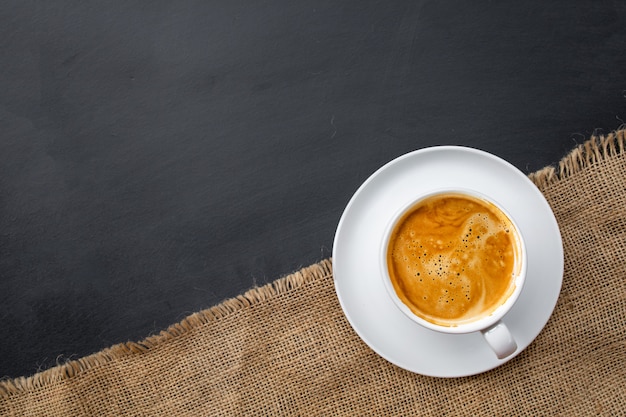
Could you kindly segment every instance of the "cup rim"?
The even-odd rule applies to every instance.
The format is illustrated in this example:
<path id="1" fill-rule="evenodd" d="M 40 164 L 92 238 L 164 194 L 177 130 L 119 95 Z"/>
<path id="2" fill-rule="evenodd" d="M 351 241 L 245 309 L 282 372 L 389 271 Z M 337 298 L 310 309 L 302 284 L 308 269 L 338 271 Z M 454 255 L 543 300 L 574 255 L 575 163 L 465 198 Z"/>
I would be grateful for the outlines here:
<path id="1" fill-rule="evenodd" d="M 398 210 L 389 220 L 384 233 L 380 250 L 381 266 L 381 276 L 388 295 L 399 309 L 410 319 L 427 329 L 450 334 L 460 334 L 476 332 L 488 329 L 500 321 L 513 306 L 521 294 L 526 277 L 527 267 L 527 254 L 525 242 L 520 228 L 516 221 L 504 207 L 492 198 L 482 193 L 472 189 L 461 187 L 446 187 L 430 190 L 412 199 Z M 473 321 L 453 326 L 439 325 L 428 321 L 416 315 L 397 295 L 390 278 L 387 261 L 387 252 L 391 235 L 398 221 L 411 209 L 425 199 L 442 194 L 456 194 L 468 195 L 488 202 L 495 205 L 501 212 L 505 214 L 516 230 L 521 252 L 521 263 L 519 272 L 515 278 L 515 288 L 507 300 L 488 315 Z"/>

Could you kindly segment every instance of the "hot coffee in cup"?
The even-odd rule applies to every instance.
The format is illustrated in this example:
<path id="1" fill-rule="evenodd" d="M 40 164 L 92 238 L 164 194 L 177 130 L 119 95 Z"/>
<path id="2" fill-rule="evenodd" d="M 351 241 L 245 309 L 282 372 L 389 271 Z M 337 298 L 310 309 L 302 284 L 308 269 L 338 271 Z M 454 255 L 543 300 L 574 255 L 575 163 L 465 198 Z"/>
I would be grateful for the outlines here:
<path id="1" fill-rule="evenodd" d="M 384 281 L 390 295 L 401 310 L 419 324 L 430 329 L 446 333 L 467 333 L 480 330 L 500 359 L 515 352 L 516 345 L 509 331 L 500 320 L 512 306 L 521 291 L 526 272 L 526 256 L 522 237 L 514 221 L 500 206 L 486 197 L 469 190 L 442 190 L 420 197 L 398 213 L 388 227 L 382 247 Z"/>

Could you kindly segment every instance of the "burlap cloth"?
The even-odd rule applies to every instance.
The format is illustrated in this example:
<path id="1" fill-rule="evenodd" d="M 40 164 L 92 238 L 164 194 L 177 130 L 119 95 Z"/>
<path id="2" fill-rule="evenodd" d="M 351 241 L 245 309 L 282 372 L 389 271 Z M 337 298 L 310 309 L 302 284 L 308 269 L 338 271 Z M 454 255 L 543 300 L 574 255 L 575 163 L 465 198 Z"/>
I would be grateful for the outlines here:
<path id="1" fill-rule="evenodd" d="M 188 317 L 165 331 L 140 342 L 117 345 L 93 355 L 52 368 L 31 377 L 0 382 L 0 412 L 4 415 L 166 415 L 373 415 L 380 416 L 403 415 L 626 415 L 626 174 L 625 131 L 621 131 L 605 137 L 595 137 L 566 156 L 557 168 L 549 167 L 530 175 L 552 206 L 562 232 L 565 251 L 564 285 L 556 309 L 544 330 L 522 354 L 497 369 L 475 376 L 455 379 L 432 378 L 410 373 L 385 361 L 363 343 L 348 324 L 336 299 L 330 259 Z"/>

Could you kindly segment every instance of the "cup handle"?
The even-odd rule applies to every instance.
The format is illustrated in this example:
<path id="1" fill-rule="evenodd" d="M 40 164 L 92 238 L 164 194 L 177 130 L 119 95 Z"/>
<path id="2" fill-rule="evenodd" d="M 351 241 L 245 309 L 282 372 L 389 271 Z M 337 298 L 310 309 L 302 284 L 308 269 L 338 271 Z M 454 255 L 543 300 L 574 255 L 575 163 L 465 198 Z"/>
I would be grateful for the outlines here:
<path id="1" fill-rule="evenodd" d="M 497 323 L 482 331 L 482 333 L 485 339 L 499 359 L 503 359 L 514 353 L 517 349 L 517 345 L 512 335 L 505 324 L 501 321 L 498 321 Z"/>

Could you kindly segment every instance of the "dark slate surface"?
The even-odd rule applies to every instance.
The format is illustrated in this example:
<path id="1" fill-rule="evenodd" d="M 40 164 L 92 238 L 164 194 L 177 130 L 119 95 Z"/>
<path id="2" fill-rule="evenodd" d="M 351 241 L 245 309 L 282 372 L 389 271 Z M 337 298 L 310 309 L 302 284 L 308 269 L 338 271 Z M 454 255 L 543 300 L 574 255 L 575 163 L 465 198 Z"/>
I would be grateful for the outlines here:
<path id="1" fill-rule="evenodd" d="M 330 256 L 335 229 L 345 205 L 358 186 L 381 165 L 406 152 L 431 145 L 456 144 L 477 147 L 503 157 L 527 173 L 553 163 L 599 128 L 606 133 L 619 127 L 626 116 L 625 80 L 626 4 L 617 1 L 545 2 L 327 1 L 58 1 L 4 1 L 0 6 L 0 374 L 16 378 L 127 340 L 140 340 L 201 309 Z"/>

